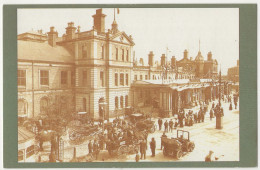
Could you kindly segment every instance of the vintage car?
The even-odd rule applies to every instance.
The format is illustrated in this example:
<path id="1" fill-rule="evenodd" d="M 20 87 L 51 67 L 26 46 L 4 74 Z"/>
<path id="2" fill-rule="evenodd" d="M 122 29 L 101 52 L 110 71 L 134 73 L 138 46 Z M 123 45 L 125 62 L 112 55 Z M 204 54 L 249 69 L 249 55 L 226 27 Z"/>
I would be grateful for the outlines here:
<path id="1" fill-rule="evenodd" d="M 179 159 L 186 154 L 186 153 L 191 152 L 194 150 L 195 146 L 194 142 L 190 141 L 190 136 L 188 131 L 181 130 L 177 130 L 177 137 L 175 138 L 162 138 L 162 144 L 164 148 L 163 150 L 163 154 L 166 156 L 172 156 L 178 159 Z M 186 135 L 186 139 L 185 137 Z"/>

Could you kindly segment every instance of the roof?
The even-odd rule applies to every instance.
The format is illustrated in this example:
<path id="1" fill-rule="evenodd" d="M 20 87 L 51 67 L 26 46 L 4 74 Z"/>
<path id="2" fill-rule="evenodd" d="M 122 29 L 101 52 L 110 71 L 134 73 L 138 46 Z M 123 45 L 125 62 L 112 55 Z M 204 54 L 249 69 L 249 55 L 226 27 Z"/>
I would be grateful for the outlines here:
<path id="1" fill-rule="evenodd" d="M 22 143 L 27 141 L 28 140 L 33 139 L 35 136 L 35 134 L 29 131 L 24 127 L 19 126 L 18 129 L 18 143 Z"/>
<path id="2" fill-rule="evenodd" d="M 74 58 L 71 51 L 62 46 L 58 46 L 53 47 L 46 42 L 38 42 L 26 41 L 18 40 L 18 59 L 31 60 L 44 61 L 57 62 L 61 62 L 70 63 L 74 62 Z"/>
<path id="3" fill-rule="evenodd" d="M 204 61 L 204 57 L 202 56 L 200 51 L 199 51 L 195 59 L 195 61 Z"/>

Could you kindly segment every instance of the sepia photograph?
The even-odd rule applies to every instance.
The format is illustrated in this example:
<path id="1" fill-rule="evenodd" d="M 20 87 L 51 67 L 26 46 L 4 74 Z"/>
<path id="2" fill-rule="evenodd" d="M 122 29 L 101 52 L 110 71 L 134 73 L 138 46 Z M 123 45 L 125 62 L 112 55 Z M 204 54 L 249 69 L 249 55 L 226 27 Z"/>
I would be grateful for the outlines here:
<path id="1" fill-rule="evenodd" d="M 17 162 L 33 162 L 38 163 L 55 162 L 201 162 L 240 161 L 240 137 L 239 110 L 240 106 L 239 79 L 239 8 L 17 8 L 17 82 L 18 158 Z"/>

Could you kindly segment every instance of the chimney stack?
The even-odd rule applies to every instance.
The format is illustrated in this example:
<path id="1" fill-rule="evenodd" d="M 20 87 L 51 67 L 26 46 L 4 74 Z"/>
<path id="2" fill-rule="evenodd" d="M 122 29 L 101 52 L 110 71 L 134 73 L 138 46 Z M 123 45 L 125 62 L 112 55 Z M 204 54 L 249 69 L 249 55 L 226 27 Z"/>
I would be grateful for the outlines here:
<path id="1" fill-rule="evenodd" d="M 143 67 L 144 65 L 144 63 L 143 58 L 140 58 L 139 62 Z"/>
<path id="2" fill-rule="evenodd" d="M 149 55 L 148 53 L 148 62 L 149 66 L 153 67 L 154 63 L 154 56 L 153 51 L 150 51 Z"/>
<path id="3" fill-rule="evenodd" d="M 70 22 L 69 21 L 68 26 L 66 29 L 67 39 L 70 39 L 68 40 L 73 39 L 75 38 L 75 36 L 76 27 L 74 27 L 74 22 Z"/>
<path id="4" fill-rule="evenodd" d="M 102 13 L 102 8 L 97 10 L 96 9 L 96 14 L 92 16 L 94 19 L 94 28 L 96 29 L 98 33 L 104 33 L 105 31 L 105 19 L 106 15 Z"/>
<path id="5" fill-rule="evenodd" d="M 161 59 L 161 66 L 165 66 L 166 64 L 166 58 L 165 54 L 162 54 Z"/>
<path id="6" fill-rule="evenodd" d="M 48 41 L 49 45 L 51 45 L 53 47 L 57 46 L 56 45 L 57 38 L 58 36 L 58 32 L 56 32 L 54 31 L 54 27 L 52 27 L 54 26 L 50 27 L 50 32 L 48 32 Z"/>
<path id="7" fill-rule="evenodd" d="M 172 56 L 171 61 L 171 65 L 173 69 L 176 65 L 176 60 L 175 56 Z"/>
<path id="8" fill-rule="evenodd" d="M 188 59 L 188 52 L 186 48 L 184 51 L 184 58 L 187 59 Z"/>

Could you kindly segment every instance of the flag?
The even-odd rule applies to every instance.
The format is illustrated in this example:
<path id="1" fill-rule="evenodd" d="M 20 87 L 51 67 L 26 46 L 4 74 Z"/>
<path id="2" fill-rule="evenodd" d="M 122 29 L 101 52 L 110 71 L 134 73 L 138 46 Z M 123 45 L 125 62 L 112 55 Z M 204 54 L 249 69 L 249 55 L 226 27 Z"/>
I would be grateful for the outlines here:
<path id="1" fill-rule="evenodd" d="M 120 12 L 118 7 L 117 10 L 117 14 L 121 13 Z"/>

